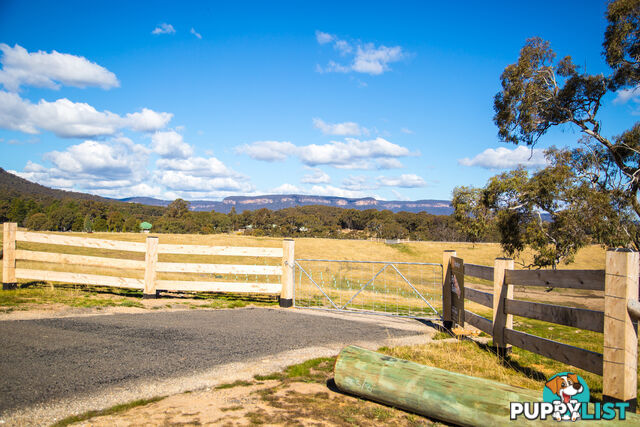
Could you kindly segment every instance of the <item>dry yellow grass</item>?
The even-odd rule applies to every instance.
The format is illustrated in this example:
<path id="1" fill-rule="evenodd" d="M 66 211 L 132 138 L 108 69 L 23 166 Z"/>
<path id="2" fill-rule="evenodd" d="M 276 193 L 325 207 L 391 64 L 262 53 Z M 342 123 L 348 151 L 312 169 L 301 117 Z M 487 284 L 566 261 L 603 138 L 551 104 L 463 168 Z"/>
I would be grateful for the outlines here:
<path id="1" fill-rule="evenodd" d="M 356 240 L 341 240 L 314 238 L 295 238 L 296 245 L 295 254 L 296 259 L 320 259 L 386 261 L 441 263 L 443 251 L 449 249 L 456 250 L 458 256 L 471 263 L 486 265 L 492 265 L 495 258 L 503 255 L 499 245 L 491 243 L 480 244 L 441 242 L 413 242 L 395 245 L 389 245 L 379 242 Z M 232 234 L 198 235 L 170 234 L 150 234 L 159 237 L 160 243 L 175 244 L 225 246 L 278 247 L 282 245 L 282 238 L 244 236 Z M 44 269 L 48 270 L 138 278 L 143 278 L 143 270 L 130 270 L 49 263 L 18 261 L 18 268 Z M 50 252 L 143 260 L 145 255 L 140 253 L 18 242 L 18 248 Z M 182 255 L 160 255 L 160 261 L 173 262 L 198 262 L 209 263 L 279 265 L 280 260 L 276 258 L 222 257 Z M 576 257 L 576 262 L 563 268 L 578 269 L 604 269 L 604 248 L 594 245 L 581 250 Z M 144 242 L 148 235 L 139 233 L 57 233 L 72 236 L 136 242 Z M 229 281 L 276 282 L 280 279 L 276 276 L 243 276 L 218 275 L 215 279 Z M 206 280 L 212 276 L 191 274 L 187 275 L 176 273 L 159 273 L 159 279 L 168 280 Z M 525 253 L 521 262 L 525 264 L 531 261 L 531 254 Z"/>
<path id="2" fill-rule="evenodd" d="M 353 260 L 373 260 L 426 262 L 441 263 L 443 250 L 456 250 L 458 256 L 471 263 L 486 265 L 492 265 L 495 258 L 504 255 L 498 243 L 486 243 L 476 244 L 456 242 L 412 242 L 395 245 L 363 240 L 345 240 L 314 238 L 296 238 L 296 258 L 336 259 Z M 201 235 L 169 234 L 149 234 L 159 237 L 161 243 L 230 246 L 281 247 L 283 238 L 263 237 L 256 237 L 227 234 Z M 574 263 L 560 267 L 572 269 L 604 269 L 604 248 L 598 245 L 592 245 L 579 251 Z M 138 233 L 55 233 L 73 236 L 137 242 L 144 242 L 147 235 Z M 526 263 L 531 262 L 531 254 L 526 252 L 524 256 L 516 261 Z M 183 261 L 180 259 L 171 259 L 175 261 Z"/>
<path id="3" fill-rule="evenodd" d="M 513 369 L 508 363 L 500 364 L 497 357 L 493 354 L 480 348 L 476 343 L 463 340 L 458 340 L 454 342 L 441 342 L 435 341 L 425 345 L 404 346 L 380 349 L 384 353 L 399 358 L 413 361 L 422 364 L 448 370 L 475 377 L 484 378 L 512 385 L 540 391 L 544 385 L 543 380 Z"/>

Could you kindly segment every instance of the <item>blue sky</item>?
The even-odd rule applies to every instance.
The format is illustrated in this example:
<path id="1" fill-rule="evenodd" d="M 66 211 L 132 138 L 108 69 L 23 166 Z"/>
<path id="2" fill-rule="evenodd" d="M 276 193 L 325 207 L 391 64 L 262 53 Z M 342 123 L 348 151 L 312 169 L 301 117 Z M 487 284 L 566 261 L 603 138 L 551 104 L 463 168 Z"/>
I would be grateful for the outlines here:
<path id="1" fill-rule="evenodd" d="M 175 2 L 41 2 L 0 0 L 0 166 L 41 184 L 114 197 L 142 196 L 217 200 L 226 196 L 293 193 L 396 199 L 449 199 L 454 186 L 483 185 L 490 176 L 525 161 L 531 169 L 542 164 L 542 154 L 499 142 L 493 120 L 493 97 L 500 88 L 499 76 L 506 65 L 515 62 L 525 40 L 536 35 L 548 40 L 559 56 L 569 55 L 591 73 L 609 72 L 601 56 L 606 1 L 529 2 Z M 607 95 L 600 116 L 606 136 L 618 135 L 638 120 L 638 91 Z M 581 135 L 569 126 L 551 131 L 536 148 L 573 145 Z"/>

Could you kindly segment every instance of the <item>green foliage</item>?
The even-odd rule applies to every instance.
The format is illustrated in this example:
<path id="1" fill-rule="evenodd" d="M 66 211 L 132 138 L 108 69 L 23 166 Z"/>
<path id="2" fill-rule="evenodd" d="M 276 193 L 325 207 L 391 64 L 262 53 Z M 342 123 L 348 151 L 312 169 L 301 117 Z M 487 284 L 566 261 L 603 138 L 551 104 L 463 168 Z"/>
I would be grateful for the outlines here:
<path id="1" fill-rule="evenodd" d="M 31 214 L 26 220 L 25 223 L 25 227 L 30 228 L 28 229 L 39 231 L 47 229 L 48 218 L 44 213 L 39 212 Z"/>
<path id="2" fill-rule="evenodd" d="M 475 243 L 486 238 L 492 228 L 495 224 L 494 216 L 489 208 L 483 202 L 483 191 L 470 187 L 459 187 L 454 189 L 453 194 L 452 204 L 454 208 L 454 216 L 457 226 L 469 242 Z"/>
<path id="3" fill-rule="evenodd" d="M 552 127 L 564 124 L 575 125 L 583 134 L 582 147 L 571 151 L 564 160 L 572 165 L 583 189 L 588 186 L 605 194 L 612 209 L 625 215 L 632 210 L 635 214 L 635 221 L 631 222 L 637 225 L 640 214 L 640 203 L 638 199 L 640 187 L 640 124 L 636 123 L 632 128 L 617 136 L 607 136 L 603 134 L 598 114 L 604 95 L 610 92 L 626 88 L 635 88 L 640 82 L 640 0 L 617 0 L 609 3 L 607 13 L 608 26 L 604 36 L 604 56 L 613 70 L 609 76 L 588 74 L 573 63 L 569 55 L 557 62 L 556 55 L 549 43 L 539 38 L 529 39 L 522 48 L 517 62 L 506 67 L 501 77 L 502 89 L 494 98 L 495 121 L 501 139 L 510 143 L 533 145 Z M 502 216 L 503 227 L 515 227 L 520 222 L 521 213 L 513 212 Z M 628 224 L 625 231 L 636 247 L 640 249 L 640 235 L 637 228 Z M 570 224 L 572 220 L 557 212 L 557 224 Z M 546 203 L 543 199 L 538 198 L 537 202 Z"/>
<path id="4" fill-rule="evenodd" d="M 454 207 L 466 215 L 461 219 L 472 224 L 467 227 L 473 230 L 473 222 L 481 222 L 477 227 L 482 227 L 484 219 L 494 217 L 499 234 L 501 246 L 508 256 L 515 257 L 528 246 L 534 251 L 533 265 L 537 267 L 554 267 L 561 262 L 570 263 L 579 249 L 591 243 L 599 243 L 612 246 L 629 243 L 629 234 L 625 231 L 636 226 L 630 213 L 617 209 L 611 194 L 595 188 L 572 168 L 570 160 L 572 151 L 551 149 L 546 152 L 550 166 L 532 174 L 521 168 L 500 174 L 491 178 L 485 187 L 480 189 L 461 187 L 455 190 Z M 482 212 L 476 216 L 466 212 Z"/>
<path id="5" fill-rule="evenodd" d="M 189 210 L 189 202 L 179 198 L 172 202 L 167 208 L 165 212 L 165 216 L 169 218 L 180 218 L 184 217 Z"/>
<path id="6" fill-rule="evenodd" d="M 608 64 L 614 71 L 611 81 L 613 89 L 637 84 L 640 80 L 640 44 L 638 35 L 640 34 L 640 0 L 619 0 L 609 3 L 607 10 L 607 19 L 609 23 L 605 33 L 605 40 L 603 44 L 605 58 Z"/>

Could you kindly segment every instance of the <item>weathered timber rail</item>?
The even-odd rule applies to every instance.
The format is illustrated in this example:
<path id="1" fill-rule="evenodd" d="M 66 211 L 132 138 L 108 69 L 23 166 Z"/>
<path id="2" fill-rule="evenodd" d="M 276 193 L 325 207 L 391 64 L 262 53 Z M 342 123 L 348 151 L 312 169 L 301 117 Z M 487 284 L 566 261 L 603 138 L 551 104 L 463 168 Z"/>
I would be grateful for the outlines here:
<path id="1" fill-rule="evenodd" d="M 283 240 L 283 247 L 244 247 L 161 244 L 158 237 L 150 236 L 142 243 L 23 231 L 17 231 L 17 223 L 3 223 L 3 289 L 11 289 L 17 285 L 17 279 L 35 280 L 139 289 L 143 291 L 143 298 L 155 298 L 160 290 L 173 291 L 248 293 L 257 294 L 279 294 L 281 306 L 290 306 L 292 301 L 294 244 L 293 240 Z M 71 254 L 23 249 L 16 249 L 16 242 L 22 242 L 129 252 L 145 254 L 145 261 L 140 260 Z M 281 258 L 281 265 L 259 265 L 237 264 L 158 262 L 159 254 L 269 258 Z M 113 269 L 144 270 L 144 278 L 102 275 L 28 268 L 16 268 L 16 261 L 26 261 L 57 264 L 67 266 L 89 266 Z M 254 282 L 203 280 L 158 280 L 158 273 L 175 273 L 225 275 L 280 276 L 280 280 L 276 282 L 258 281 Z"/>
<path id="2" fill-rule="evenodd" d="M 443 259 L 443 319 L 446 327 L 468 324 L 492 336 L 498 354 L 503 356 L 509 352 L 512 345 L 602 376 L 604 401 L 628 402 L 632 411 L 637 409 L 637 383 L 638 349 L 637 322 L 640 317 L 639 286 L 639 253 L 625 249 L 613 249 L 606 252 L 606 270 L 515 270 L 513 259 L 497 258 L 493 267 L 470 264 L 457 257 L 455 251 L 445 251 Z M 602 354 L 513 329 L 513 315 L 600 333 L 604 335 Z M 514 285 L 524 286 L 547 287 L 600 291 L 604 293 L 604 311 L 533 302 L 514 299 L 513 293 Z M 493 281 L 493 293 L 485 292 L 465 286 L 465 277 L 469 277 Z M 465 299 L 493 310 L 491 320 L 465 309 Z"/>

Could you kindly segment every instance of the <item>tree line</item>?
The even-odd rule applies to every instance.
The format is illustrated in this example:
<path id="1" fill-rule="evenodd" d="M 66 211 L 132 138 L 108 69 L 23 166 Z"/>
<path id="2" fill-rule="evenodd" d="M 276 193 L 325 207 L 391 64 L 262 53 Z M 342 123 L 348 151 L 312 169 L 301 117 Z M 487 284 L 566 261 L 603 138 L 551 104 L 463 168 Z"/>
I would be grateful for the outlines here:
<path id="1" fill-rule="evenodd" d="M 198 234 L 228 233 L 240 230 L 246 235 L 284 237 L 317 237 L 359 239 L 375 238 L 444 241 L 464 241 L 468 238 L 452 216 L 405 212 L 394 213 L 389 210 L 361 210 L 322 206 L 303 206 L 273 211 L 266 208 L 238 213 L 233 209 L 227 214 L 213 211 L 207 212 L 190 211 L 188 202 L 181 199 L 174 200 L 167 208 L 130 203 L 90 200 L 19 196 L 0 198 L 0 222 L 14 222 L 31 230 L 46 231 L 107 232 L 137 232 L 143 220 L 153 225 L 152 232 Z M 483 234 L 483 241 L 496 241 L 498 234 L 490 231 Z"/>

